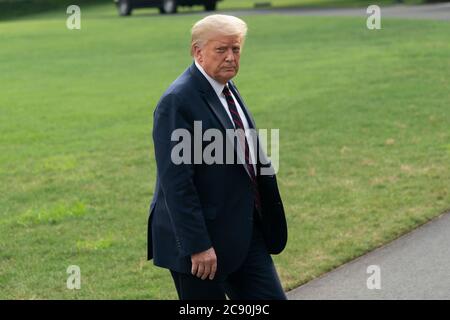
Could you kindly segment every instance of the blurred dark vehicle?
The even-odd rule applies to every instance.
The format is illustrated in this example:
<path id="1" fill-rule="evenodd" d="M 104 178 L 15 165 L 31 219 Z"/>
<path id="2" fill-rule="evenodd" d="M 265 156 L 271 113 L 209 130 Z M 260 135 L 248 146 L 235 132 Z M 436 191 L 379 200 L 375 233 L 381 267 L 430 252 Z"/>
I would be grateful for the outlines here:
<path id="1" fill-rule="evenodd" d="M 120 16 L 126 16 L 131 15 L 133 9 L 138 8 L 142 8 L 155 7 L 159 8 L 160 13 L 165 14 L 177 13 L 177 6 L 184 6 L 203 5 L 206 11 L 212 11 L 216 10 L 217 2 L 222 0 L 113 0 L 115 2 Z"/>

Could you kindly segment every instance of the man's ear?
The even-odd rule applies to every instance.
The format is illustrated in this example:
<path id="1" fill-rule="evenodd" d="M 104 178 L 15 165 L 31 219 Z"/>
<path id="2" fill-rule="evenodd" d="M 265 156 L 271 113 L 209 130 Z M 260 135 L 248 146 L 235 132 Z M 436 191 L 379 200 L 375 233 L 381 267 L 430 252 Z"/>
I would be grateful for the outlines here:
<path id="1" fill-rule="evenodd" d="M 203 56 L 201 48 L 198 45 L 194 45 L 192 48 L 193 55 L 195 59 L 196 60 L 200 63 L 203 62 Z"/>

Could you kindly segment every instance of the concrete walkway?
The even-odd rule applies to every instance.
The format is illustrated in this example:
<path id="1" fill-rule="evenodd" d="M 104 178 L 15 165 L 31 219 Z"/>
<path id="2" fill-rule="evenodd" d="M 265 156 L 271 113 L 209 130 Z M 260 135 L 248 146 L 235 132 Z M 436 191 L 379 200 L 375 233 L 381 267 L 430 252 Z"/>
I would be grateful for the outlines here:
<path id="1" fill-rule="evenodd" d="M 450 21 L 450 2 L 445 3 L 422 5 L 403 5 L 381 6 L 381 18 L 395 18 L 418 19 L 446 20 Z M 306 16 L 358 16 L 366 18 L 369 16 L 366 12 L 366 8 L 262 8 L 260 9 L 226 10 L 219 13 L 236 15 L 269 14 L 301 15 Z"/>
<path id="2" fill-rule="evenodd" d="M 288 298 L 292 300 L 305 300 L 316 299 L 325 300 L 348 299 L 368 299 L 372 300 L 383 299 L 429 299 L 450 300 L 450 212 L 439 217 L 383 247 L 369 253 L 357 259 L 338 268 L 333 271 L 298 288 L 288 292 Z M 379 270 L 381 289 L 368 289 L 367 282 L 368 278 L 373 276 L 373 271 L 367 274 L 367 268 L 374 265 L 378 266 Z M 374 283 L 369 280 L 369 285 Z"/>

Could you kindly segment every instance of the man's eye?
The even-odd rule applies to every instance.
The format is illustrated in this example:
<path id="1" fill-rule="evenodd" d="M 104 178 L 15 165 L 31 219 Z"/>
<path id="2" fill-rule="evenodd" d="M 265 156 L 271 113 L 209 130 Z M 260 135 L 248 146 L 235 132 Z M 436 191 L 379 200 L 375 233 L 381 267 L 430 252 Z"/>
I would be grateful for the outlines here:
<path id="1" fill-rule="evenodd" d="M 226 50 L 222 48 L 218 48 L 216 51 L 220 53 L 224 53 L 225 51 Z"/>
<path id="2" fill-rule="evenodd" d="M 240 52 L 240 48 L 234 48 L 233 51 L 235 53 L 239 53 Z"/>

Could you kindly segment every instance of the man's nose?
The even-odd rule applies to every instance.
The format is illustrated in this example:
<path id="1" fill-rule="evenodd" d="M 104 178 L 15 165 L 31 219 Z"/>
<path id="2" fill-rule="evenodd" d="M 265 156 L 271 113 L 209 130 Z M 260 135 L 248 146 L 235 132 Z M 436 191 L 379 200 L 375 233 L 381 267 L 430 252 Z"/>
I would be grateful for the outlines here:
<path id="1" fill-rule="evenodd" d="M 231 49 L 227 50 L 226 60 L 227 62 L 231 62 L 235 60 L 233 51 L 234 50 Z"/>

